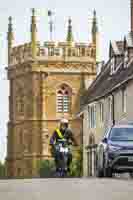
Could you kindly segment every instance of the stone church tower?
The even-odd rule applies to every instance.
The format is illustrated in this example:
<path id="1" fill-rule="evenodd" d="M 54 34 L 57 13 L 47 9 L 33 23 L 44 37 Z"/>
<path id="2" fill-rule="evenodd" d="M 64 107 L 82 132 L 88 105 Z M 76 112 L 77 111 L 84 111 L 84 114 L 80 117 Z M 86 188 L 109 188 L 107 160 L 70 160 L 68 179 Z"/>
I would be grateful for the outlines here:
<path id="1" fill-rule="evenodd" d="M 72 22 L 69 18 L 66 41 L 62 42 L 55 42 L 51 41 L 45 42 L 42 46 L 37 39 L 37 31 L 35 11 L 33 8 L 32 12 L 31 23 L 31 42 L 15 47 L 13 45 L 14 37 L 12 25 L 12 17 L 9 18 L 8 33 L 8 65 L 7 69 L 10 86 L 9 105 L 9 115 L 7 143 L 7 156 L 6 160 L 7 164 L 7 173 L 8 177 L 34 177 L 38 176 L 38 161 L 51 158 L 49 147 L 49 139 L 54 129 L 58 126 L 59 120 L 63 117 L 67 118 L 79 144 L 82 142 L 82 120 L 76 116 L 80 109 L 82 97 L 84 92 L 96 76 L 96 33 L 97 35 L 96 13 L 94 13 L 92 31 L 92 42 L 84 43 L 79 43 L 74 41 L 72 29 Z"/>

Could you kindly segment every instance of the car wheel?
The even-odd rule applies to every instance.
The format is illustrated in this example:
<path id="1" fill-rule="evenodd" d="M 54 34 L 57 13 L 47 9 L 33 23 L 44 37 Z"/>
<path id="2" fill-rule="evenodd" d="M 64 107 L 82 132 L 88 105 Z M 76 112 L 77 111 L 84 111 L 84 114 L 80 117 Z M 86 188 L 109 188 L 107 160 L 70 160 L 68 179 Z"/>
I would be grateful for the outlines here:
<path id="1" fill-rule="evenodd" d="M 111 179 L 112 175 L 112 169 L 108 167 L 109 168 L 104 168 L 104 177 L 108 177 L 109 178 L 110 177 Z"/>
<path id="2" fill-rule="evenodd" d="M 101 178 L 104 176 L 103 170 L 98 168 L 97 167 L 96 173 L 96 177 Z"/>
<path id="3" fill-rule="evenodd" d="M 96 167 L 96 177 L 101 178 L 104 176 L 103 170 L 99 165 L 98 160 L 97 158 Z"/>
<path id="4" fill-rule="evenodd" d="M 131 179 L 132 178 L 133 180 L 133 172 L 130 172 L 129 174 Z"/>
<path id="5" fill-rule="evenodd" d="M 109 177 L 107 178 L 112 177 L 112 169 L 108 166 L 107 162 L 108 164 L 108 160 L 104 154 L 103 157 L 103 171 L 104 177 Z"/>

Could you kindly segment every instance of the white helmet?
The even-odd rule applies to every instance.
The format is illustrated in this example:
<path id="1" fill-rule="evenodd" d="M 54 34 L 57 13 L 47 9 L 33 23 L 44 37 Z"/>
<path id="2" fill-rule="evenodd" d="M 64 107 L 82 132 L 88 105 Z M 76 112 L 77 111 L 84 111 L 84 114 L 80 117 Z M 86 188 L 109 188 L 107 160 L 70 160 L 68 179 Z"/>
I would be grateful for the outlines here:
<path id="1" fill-rule="evenodd" d="M 63 124 L 68 124 L 68 120 L 64 118 L 60 120 L 60 123 Z"/>

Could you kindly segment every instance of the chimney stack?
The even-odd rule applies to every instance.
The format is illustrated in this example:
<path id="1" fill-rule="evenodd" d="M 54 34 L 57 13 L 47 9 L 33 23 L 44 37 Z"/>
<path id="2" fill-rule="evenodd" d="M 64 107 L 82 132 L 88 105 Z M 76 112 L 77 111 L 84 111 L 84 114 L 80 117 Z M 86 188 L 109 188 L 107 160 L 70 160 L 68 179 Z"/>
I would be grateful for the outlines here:
<path id="1" fill-rule="evenodd" d="M 131 1 L 131 32 L 133 32 L 133 0 L 129 0 Z"/>

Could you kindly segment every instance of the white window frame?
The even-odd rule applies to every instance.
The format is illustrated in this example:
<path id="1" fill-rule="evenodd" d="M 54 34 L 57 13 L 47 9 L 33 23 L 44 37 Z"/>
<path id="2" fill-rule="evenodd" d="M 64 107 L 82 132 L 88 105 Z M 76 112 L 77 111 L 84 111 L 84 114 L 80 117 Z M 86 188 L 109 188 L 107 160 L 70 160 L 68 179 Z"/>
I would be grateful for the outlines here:
<path id="1" fill-rule="evenodd" d="M 56 112 L 59 113 L 70 113 L 71 107 L 71 97 L 72 99 L 71 94 L 70 90 L 72 89 L 69 88 L 67 89 L 68 93 L 68 95 L 63 94 L 61 95 L 60 96 L 58 92 L 63 89 L 61 89 L 62 85 L 57 91 L 56 96 Z M 59 102 L 60 100 L 60 104 Z"/>

